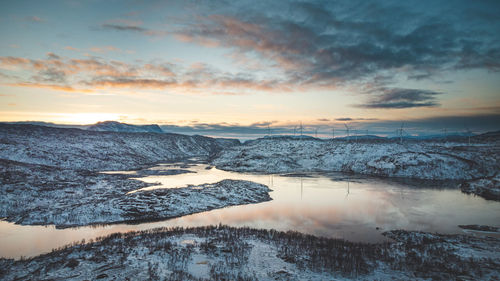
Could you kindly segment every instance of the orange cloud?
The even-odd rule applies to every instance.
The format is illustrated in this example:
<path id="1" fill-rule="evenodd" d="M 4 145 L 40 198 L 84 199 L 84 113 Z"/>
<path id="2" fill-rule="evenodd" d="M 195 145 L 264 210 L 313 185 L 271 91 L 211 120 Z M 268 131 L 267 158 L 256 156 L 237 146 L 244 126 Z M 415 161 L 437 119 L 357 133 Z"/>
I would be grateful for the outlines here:
<path id="1" fill-rule="evenodd" d="M 58 85 L 49 84 L 33 83 L 9 83 L 4 85 L 15 87 L 23 87 L 40 88 L 44 88 L 49 89 L 66 92 L 91 93 L 93 93 L 96 91 L 89 89 L 76 89 L 72 87 L 68 86 Z"/>
<path id="2" fill-rule="evenodd" d="M 52 53 L 47 53 L 47 59 L 41 59 L 35 60 L 17 57 L 0 57 L 0 66 L 13 71 L 20 69 L 30 72 L 32 77 L 28 80 L 13 76 L 7 78 L 13 80 L 9 86 L 48 88 L 59 91 L 88 93 L 93 92 L 97 89 L 139 89 L 170 90 L 181 93 L 229 95 L 248 94 L 252 91 L 265 92 L 290 92 L 313 87 L 331 87 L 331 85 L 302 85 L 296 81 L 275 79 L 257 79 L 251 74 L 234 74 L 223 72 L 200 63 L 195 63 L 186 68 L 174 63 L 148 63 L 140 65 L 132 64 L 114 60 L 108 61 L 96 58 L 81 59 L 77 58 L 65 58 Z M 255 26 L 239 26 L 235 32 L 239 32 L 255 30 Z M 109 50 L 114 50 L 110 45 Z"/>

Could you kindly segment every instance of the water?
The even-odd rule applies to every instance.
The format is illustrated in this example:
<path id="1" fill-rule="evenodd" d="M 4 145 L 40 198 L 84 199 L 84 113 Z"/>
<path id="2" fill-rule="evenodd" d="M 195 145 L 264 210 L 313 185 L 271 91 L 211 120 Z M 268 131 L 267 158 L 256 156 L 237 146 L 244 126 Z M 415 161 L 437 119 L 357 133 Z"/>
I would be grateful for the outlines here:
<path id="1" fill-rule="evenodd" d="M 269 194 L 274 200 L 257 204 L 229 207 L 158 222 L 131 225 L 125 224 L 58 229 L 53 226 L 22 226 L 0 220 L 0 256 L 12 258 L 37 255 L 82 239 L 87 240 L 117 232 L 123 232 L 167 226 L 196 226 L 222 224 L 297 231 L 327 237 L 342 238 L 353 241 L 378 242 L 386 240 L 381 234 L 385 230 L 397 229 L 416 230 L 444 233 L 465 233 L 456 225 L 469 224 L 500 225 L 500 203 L 464 194 L 456 188 L 444 188 L 442 183 L 422 182 L 405 182 L 367 177 L 350 177 L 340 174 L 313 174 L 289 176 L 228 172 L 209 167 L 204 164 L 196 164 L 185 169 L 197 172 L 167 176 L 148 176 L 140 180 L 160 185 L 146 188 L 172 188 L 216 182 L 225 179 L 239 179 L 253 181 L 268 185 L 273 191 Z M 152 169 L 180 168 L 176 164 L 163 164 Z"/>

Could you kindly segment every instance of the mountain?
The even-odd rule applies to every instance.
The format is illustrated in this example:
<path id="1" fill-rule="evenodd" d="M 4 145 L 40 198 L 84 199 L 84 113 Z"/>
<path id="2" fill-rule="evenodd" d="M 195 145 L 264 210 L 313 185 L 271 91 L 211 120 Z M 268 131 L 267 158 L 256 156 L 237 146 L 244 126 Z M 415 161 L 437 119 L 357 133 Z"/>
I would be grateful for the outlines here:
<path id="1" fill-rule="evenodd" d="M 147 125 L 134 125 L 112 121 L 102 121 L 104 122 L 99 122 L 95 124 L 88 127 L 87 130 L 96 131 L 120 132 L 130 132 L 163 133 L 163 130 L 159 126 L 155 124 Z"/>
<path id="2" fill-rule="evenodd" d="M 36 121 L 14 121 L 12 122 L 0 122 L 0 124 L 23 125 L 33 125 L 49 127 L 60 128 L 68 128 L 87 129 L 90 125 L 86 125 L 66 124 L 59 124 L 50 122 Z"/>
<path id="3" fill-rule="evenodd" d="M 96 171 L 109 170 L 128 170 L 160 162 L 173 161 L 179 159 L 193 157 L 207 157 L 217 153 L 227 146 L 235 145 L 236 143 L 219 141 L 212 138 L 201 136 L 190 136 L 167 133 L 141 133 L 92 131 L 72 128 L 58 128 L 25 124 L 0 124 L 0 159 L 40 165 L 53 166 L 61 168 L 80 169 Z"/>

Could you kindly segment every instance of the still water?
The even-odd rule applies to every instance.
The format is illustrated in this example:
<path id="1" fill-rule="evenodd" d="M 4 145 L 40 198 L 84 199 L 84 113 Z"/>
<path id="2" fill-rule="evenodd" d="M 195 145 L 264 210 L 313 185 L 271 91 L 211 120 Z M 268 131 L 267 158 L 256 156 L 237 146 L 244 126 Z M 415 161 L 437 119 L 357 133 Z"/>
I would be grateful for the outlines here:
<path id="1" fill-rule="evenodd" d="M 273 200 L 257 204 L 229 207 L 157 222 L 137 224 L 118 224 L 61 229 L 57 229 L 53 226 L 22 226 L 0 220 L 0 256 L 12 258 L 37 255 L 82 239 L 89 239 L 114 233 L 168 226 L 195 226 L 212 225 L 221 223 L 233 226 L 248 226 L 258 228 L 272 228 L 280 230 L 292 230 L 327 237 L 342 238 L 353 241 L 377 242 L 386 240 L 381 234 L 385 230 L 397 229 L 416 230 L 444 233 L 465 233 L 456 225 L 469 224 L 500 225 L 500 203 L 461 193 L 460 189 L 444 187 L 443 183 L 402 181 L 337 174 L 266 175 L 223 171 L 203 164 L 195 164 L 183 168 L 195 172 L 168 176 L 150 176 L 139 179 L 147 182 L 159 184 L 145 189 L 162 188 L 175 188 L 206 183 L 212 183 L 225 179 L 234 179 L 249 180 L 267 185 L 273 190 L 270 194 Z M 184 164 L 163 164 L 150 169 L 162 170 L 182 167 Z"/>

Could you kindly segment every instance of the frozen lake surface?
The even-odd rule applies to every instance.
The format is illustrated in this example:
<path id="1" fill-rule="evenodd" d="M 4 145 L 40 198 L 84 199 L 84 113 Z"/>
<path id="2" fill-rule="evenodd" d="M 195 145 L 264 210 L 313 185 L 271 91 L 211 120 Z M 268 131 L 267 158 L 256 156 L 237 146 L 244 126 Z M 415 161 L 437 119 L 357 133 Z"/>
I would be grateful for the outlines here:
<path id="1" fill-rule="evenodd" d="M 146 176 L 139 180 L 159 184 L 148 188 L 173 188 L 217 182 L 226 179 L 249 180 L 267 185 L 273 190 L 270 194 L 272 201 L 255 204 L 229 207 L 163 221 L 137 224 L 118 224 L 61 229 L 57 229 L 53 226 L 26 226 L 0 221 L 0 256 L 14 258 L 37 255 L 67 244 L 84 239 L 88 240 L 113 233 L 167 226 L 195 226 L 212 225 L 221 223 L 233 226 L 247 226 L 257 228 L 273 228 L 279 230 L 292 230 L 327 237 L 342 238 L 353 241 L 378 242 L 386 239 L 380 232 L 394 229 L 417 230 L 442 233 L 465 233 L 458 225 L 465 224 L 500 225 L 500 203 L 465 194 L 453 185 L 446 187 L 444 183 L 425 181 L 407 181 L 340 174 L 315 174 L 265 175 L 222 171 L 204 164 L 162 164 L 150 169 L 185 169 L 195 172 L 163 176 Z"/>

